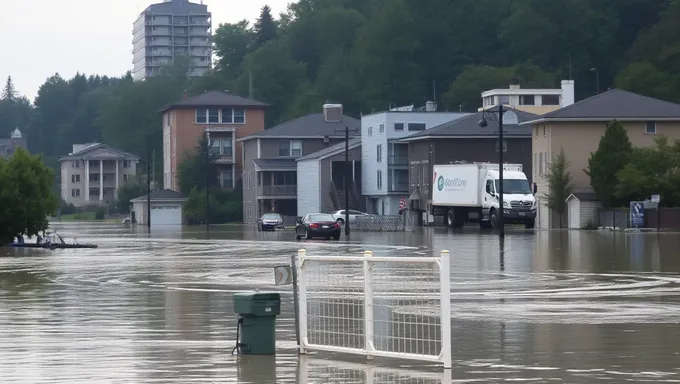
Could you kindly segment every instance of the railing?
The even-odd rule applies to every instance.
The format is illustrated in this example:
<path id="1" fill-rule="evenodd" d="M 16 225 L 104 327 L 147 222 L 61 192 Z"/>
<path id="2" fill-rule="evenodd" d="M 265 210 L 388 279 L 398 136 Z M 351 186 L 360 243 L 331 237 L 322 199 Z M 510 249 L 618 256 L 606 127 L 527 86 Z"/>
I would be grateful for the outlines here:
<path id="1" fill-rule="evenodd" d="M 277 196 L 292 197 L 297 196 L 297 185 L 262 185 L 258 187 L 257 192 L 258 196 Z"/>
<path id="2" fill-rule="evenodd" d="M 400 165 L 407 166 L 409 162 L 408 160 L 408 156 L 400 155 L 389 155 L 388 158 L 388 165 Z"/>
<path id="3" fill-rule="evenodd" d="M 404 224 L 402 215 L 397 216 L 377 215 L 362 215 L 356 217 L 356 222 L 353 224 L 352 229 L 373 232 L 396 232 L 404 230 Z"/>
<path id="4" fill-rule="evenodd" d="M 311 350 L 363 355 L 368 358 L 383 357 L 442 363 L 445 369 L 451 368 L 451 348 L 450 263 L 448 251 L 443 251 L 439 257 L 389 257 L 373 256 L 369 250 L 362 256 L 307 256 L 305 250 L 299 250 L 298 255 L 298 289 L 299 301 L 298 312 L 300 336 L 299 350 L 302 355 Z"/>
<path id="5" fill-rule="evenodd" d="M 382 367 L 371 364 L 364 364 L 316 358 L 301 355 L 298 359 L 299 365 L 299 377 L 297 381 L 302 384 L 329 382 L 328 378 L 332 378 L 332 382 L 343 383 L 372 383 L 433 384 L 448 384 L 452 383 L 451 370 L 447 369 L 441 371 L 408 369 L 393 367 Z"/>
<path id="6" fill-rule="evenodd" d="M 388 191 L 391 192 L 403 192 L 408 193 L 409 189 L 409 185 L 407 181 L 403 183 L 389 183 L 388 187 Z"/>

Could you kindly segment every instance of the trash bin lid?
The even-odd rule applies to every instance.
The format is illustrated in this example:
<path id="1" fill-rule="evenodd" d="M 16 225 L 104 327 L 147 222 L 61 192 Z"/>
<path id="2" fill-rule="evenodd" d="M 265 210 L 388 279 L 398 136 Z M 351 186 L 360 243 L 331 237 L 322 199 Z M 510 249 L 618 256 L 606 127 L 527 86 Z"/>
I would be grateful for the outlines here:
<path id="1" fill-rule="evenodd" d="M 273 292 L 242 292 L 233 294 L 234 299 L 241 300 L 259 301 L 260 300 L 280 300 L 280 294 Z"/>

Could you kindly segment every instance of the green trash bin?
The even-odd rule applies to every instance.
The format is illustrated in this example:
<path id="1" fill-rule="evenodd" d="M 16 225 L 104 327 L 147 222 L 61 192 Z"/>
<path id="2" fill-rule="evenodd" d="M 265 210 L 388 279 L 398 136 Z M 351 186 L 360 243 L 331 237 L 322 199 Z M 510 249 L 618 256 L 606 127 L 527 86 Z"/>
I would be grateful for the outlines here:
<path id="1" fill-rule="evenodd" d="M 251 292 L 247 293 L 236 293 L 233 298 L 234 304 L 234 312 L 239 315 L 237 335 L 239 339 L 237 342 L 237 347 L 240 354 L 247 355 L 271 355 L 275 354 L 275 322 L 276 316 L 280 314 L 280 294 L 276 293 L 260 292 Z"/>

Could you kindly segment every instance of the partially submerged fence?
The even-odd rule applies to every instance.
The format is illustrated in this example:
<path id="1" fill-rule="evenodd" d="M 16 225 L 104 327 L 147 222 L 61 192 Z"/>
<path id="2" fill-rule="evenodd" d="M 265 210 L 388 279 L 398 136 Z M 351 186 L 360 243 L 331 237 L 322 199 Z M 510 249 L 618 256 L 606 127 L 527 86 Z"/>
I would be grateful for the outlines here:
<path id="1" fill-rule="evenodd" d="M 369 364 L 362 364 L 321 359 L 313 359 L 303 355 L 299 359 L 299 372 L 298 383 L 305 384 L 322 382 L 379 384 L 388 383 L 413 384 L 451 384 L 451 370 L 446 369 L 439 372 L 435 371 L 425 371 L 393 367 L 385 368 Z"/>
<path id="2" fill-rule="evenodd" d="M 400 215 L 395 216 L 375 215 L 362 215 L 356 217 L 356 222 L 352 225 L 352 229 L 359 230 L 377 232 L 395 232 L 404 230 L 404 218 Z"/>
<path id="3" fill-rule="evenodd" d="M 298 280 L 300 344 L 300 353 L 313 350 L 364 355 L 368 357 L 389 357 L 442 363 L 445 368 L 451 368 L 450 260 L 448 251 L 443 251 L 439 257 L 391 257 L 373 256 L 369 250 L 361 256 L 309 256 L 302 249 L 298 254 Z"/>

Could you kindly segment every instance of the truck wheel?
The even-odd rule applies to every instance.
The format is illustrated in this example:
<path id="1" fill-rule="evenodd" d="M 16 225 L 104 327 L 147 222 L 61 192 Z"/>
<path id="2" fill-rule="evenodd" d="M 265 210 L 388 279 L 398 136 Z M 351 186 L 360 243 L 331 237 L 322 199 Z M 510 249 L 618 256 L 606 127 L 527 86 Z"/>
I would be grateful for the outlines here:
<path id="1" fill-rule="evenodd" d="M 499 226 L 498 220 L 497 213 L 495 209 L 492 209 L 489 213 L 489 222 L 492 228 L 498 228 Z"/>
<path id="2" fill-rule="evenodd" d="M 493 227 L 490 221 L 482 221 L 480 220 L 479 222 L 480 228 L 485 229 L 489 229 L 493 228 Z"/>
<path id="3" fill-rule="evenodd" d="M 449 209 L 446 216 L 447 224 L 450 228 L 454 228 L 455 226 L 455 217 L 453 209 Z"/>
<path id="4" fill-rule="evenodd" d="M 526 221 L 525 224 L 525 228 L 528 229 L 533 229 L 535 226 L 535 219 L 531 219 L 533 220 Z"/>

